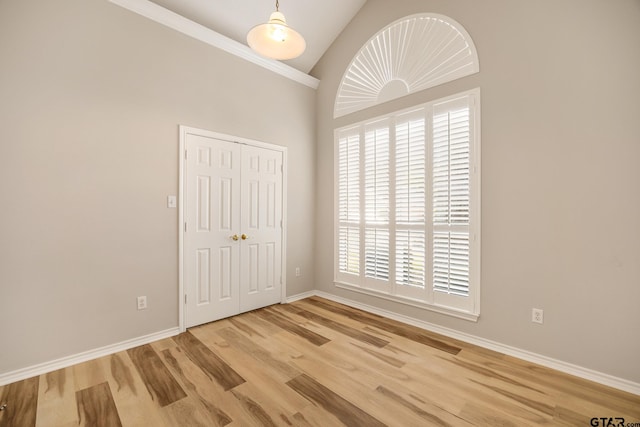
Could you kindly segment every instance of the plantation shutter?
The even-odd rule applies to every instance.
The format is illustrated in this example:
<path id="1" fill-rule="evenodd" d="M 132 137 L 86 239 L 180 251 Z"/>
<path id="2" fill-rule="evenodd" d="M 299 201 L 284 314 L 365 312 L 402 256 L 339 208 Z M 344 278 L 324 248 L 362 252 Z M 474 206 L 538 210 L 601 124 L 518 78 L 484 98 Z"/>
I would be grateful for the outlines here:
<path id="1" fill-rule="evenodd" d="M 397 293 L 413 296 L 409 287 L 425 289 L 426 255 L 425 210 L 425 197 L 426 187 L 425 183 L 426 149 L 424 112 L 422 111 L 399 117 L 396 122 L 395 131 L 395 190 L 396 232 L 395 253 L 396 270 L 395 281 L 400 288 Z"/>
<path id="2" fill-rule="evenodd" d="M 364 171 L 365 247 L 365 277 L 377 280 L 388 281 L 390 270 L 389 258 L 390 250 L 389 222 L 390 206 L 390 184 L 389 133 L 388 122 L 374 124 L 371 128 L 365 130 L 364 153 Z"/>
<path id="3" fill-rule="evenodd" d="M 470 249 L 469 234 L 470 216 L 470 110 L 467 97 L 434 105 L 433 122 L 432 183 L 433 235 L 432 247 L 433 285 L 435 291 L 465 297 L 469 295 Z"/>
<path id="4" fill-rule="evenodd" d="M 459 317 L 475 320 L 479 312 L 480 248 L 479 91 L 474 90 L 387 116 L 353 125 L 336 131 L 336 180 L 335 277 L 337 286 L 427 308 Z"/>
<path id="5" fill-rule="evenodd" d="M 339 138 L 338 147 L 338 220 L 339 224 L 338 237 L 338 272 L 356 275 L 360 274 L 360 138 L 359 133 L 351 133 Z"/>

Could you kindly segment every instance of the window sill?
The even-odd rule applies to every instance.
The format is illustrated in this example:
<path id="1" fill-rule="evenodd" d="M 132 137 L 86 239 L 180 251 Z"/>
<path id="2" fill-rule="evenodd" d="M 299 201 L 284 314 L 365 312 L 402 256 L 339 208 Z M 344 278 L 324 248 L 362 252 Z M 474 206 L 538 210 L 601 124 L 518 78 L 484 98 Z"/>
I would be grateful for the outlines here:
<path id="1" fill-rule="evenodd" d="M 355 292 L 380 298 L 402 304 L 454 317 L 473 322 L 477 322 L 479 317 L 479 313 L 472 313 L 454 309 L 449 307 L 430 304 L 420 301 L 398 296 L 392 295 L 385 293 L 352 285 L 347 283 L 335 281 L 334 283 L 336 287 Z"/>

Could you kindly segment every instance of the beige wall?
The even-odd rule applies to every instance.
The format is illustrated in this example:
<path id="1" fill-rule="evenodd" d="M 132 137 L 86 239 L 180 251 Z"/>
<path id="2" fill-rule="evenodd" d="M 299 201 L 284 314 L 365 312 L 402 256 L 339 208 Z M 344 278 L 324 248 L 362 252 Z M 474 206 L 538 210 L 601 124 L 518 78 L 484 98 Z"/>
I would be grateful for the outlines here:
<path id="1" fill-rule="evenodd" d="M 640 1 L 565 0 L 561 1 L 467 0 L 369 0 L 311 73 L 322 81 L 318 94 L 316 287 L 320 290 L 640 383 L 638 360 L 640 353 L 640 100 Z M 333 128 L 475 87 L 481 87 L 482 109 L 482 275 L 481 318 L 476 324 L 335 288 L 332 282 Z M 452 17 L 466 28 L 475 42 L 480 58 L 481 73 L 367 110 L 333 120 L 333 105 L 338 84 L 350 61 L 364 43 L 380 29 L 398 18 L 420 12 L 440 13 Z M 545 323 L 541 326 L 530 322 L 532 306 L 544 309 Z"/>
<path id="2" fill-rule="evenodd" d="M 296 294 L 313 289 L 315 91 L 171 30 L 103 0 L 1 0 L 0 9 L 0 267 L 0 374 L 178 326 L 178 210 L 166 208 L 166 196 L 178 193 L 178 124 L 182 124 L 288 146 L 289 162 L 288 294 Z M 136 311 L 135 298 L 146 294 L 149 306 L 146 311 Z M 295 278 L 295 267 L 301 267 L 303 276 Z"/>

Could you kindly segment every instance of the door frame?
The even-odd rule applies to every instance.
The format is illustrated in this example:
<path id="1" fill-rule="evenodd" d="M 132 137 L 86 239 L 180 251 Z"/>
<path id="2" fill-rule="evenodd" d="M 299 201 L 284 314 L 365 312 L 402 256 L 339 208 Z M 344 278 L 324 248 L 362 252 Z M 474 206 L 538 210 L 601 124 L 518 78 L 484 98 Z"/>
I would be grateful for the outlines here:
<path id="1" fill-rule="evenodd" d="M 286 303 L 286 259 L 287 213 L 287 147 L 264 142 L 196 128 L 183 125 L 179 125 L 179 177 L 178 200 L 178 283 L 178 302 L 179 328 L 180 332 L 186 332 L 185 321 L 185 297 L 186 299 L 184 260 L 185 209 L 184 196 L 186 192 L 186 140 L 188 135 L 194 135 L 212 138 L 227 142 L 235 143 L 282 152 L 282 237 L 281 272 L 282 276 L 281 291 L 281 303 Z"/>

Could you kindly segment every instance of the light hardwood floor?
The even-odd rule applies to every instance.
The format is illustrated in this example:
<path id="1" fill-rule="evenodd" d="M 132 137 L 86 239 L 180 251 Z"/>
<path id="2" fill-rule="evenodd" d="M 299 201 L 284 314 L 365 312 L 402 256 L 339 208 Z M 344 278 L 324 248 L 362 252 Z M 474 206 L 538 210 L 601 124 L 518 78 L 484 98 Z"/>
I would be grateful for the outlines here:
<path id="1" fill-rule="evenodd" d="M 613 389 L 322 299 L 314 297 L 286 305 L 273 306 L 194 328 L 181 335 L 26 380 L 0 387 L 0 404 L 6 403 L 6 409 L 0 412 L 0 426 L 20 427 L 25 426 L 308 426 L 497 426 L 558 425 L 589 426 L 591 417 L 624 418 L 626 423 L 640 423 L 640 397 Z"/>

